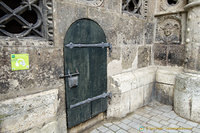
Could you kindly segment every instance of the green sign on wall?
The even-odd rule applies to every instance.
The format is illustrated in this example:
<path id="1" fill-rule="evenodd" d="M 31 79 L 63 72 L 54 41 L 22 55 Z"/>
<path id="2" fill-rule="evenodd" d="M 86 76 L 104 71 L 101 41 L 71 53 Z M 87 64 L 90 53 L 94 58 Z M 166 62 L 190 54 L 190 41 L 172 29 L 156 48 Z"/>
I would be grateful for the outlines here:
<path id="1" fill-rule="evenodd" d="M 29 69 L 29 54 L 11 54 L 11 67 L 12 71 L 20 70 L 24 70 Z"/>

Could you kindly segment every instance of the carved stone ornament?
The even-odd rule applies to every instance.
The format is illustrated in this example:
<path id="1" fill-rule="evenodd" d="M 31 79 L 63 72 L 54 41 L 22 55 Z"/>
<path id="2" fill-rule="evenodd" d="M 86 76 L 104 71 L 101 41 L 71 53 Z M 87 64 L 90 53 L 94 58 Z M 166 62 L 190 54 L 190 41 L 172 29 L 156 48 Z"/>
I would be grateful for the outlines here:
<path id="1" fill-rule="evenodd" d="M 91 6 L 96 6 L 94 7 L 99 6 L 104 2 L 104 1 L 105 0 L 77 0 L 77 2 L 88 6 L 88 5 Z"/>
<path id="2" fill-rule="evenodd" d="M 158 21 L 156 35 L 156 41 L 157 43 L 172 44 L 180 44 L 181 40 L 181 22 L 179 18 L 174 16 L 165 16 L 158 19 Z"/>
<path id="3" fill-rule="evenodd" d="M 148 0 L 122 0 L 122 11 L 131 13 L 137 15 L 139 15 L 145 18 L 147 17 L 148 9 Z"/>
<path id="4" fill-rule="evenodd" d="M 160 12 L 164 12 L 177 11 L 183 11 L 183 9 L 187 2 L 186 0 L 160 0 Z"/>

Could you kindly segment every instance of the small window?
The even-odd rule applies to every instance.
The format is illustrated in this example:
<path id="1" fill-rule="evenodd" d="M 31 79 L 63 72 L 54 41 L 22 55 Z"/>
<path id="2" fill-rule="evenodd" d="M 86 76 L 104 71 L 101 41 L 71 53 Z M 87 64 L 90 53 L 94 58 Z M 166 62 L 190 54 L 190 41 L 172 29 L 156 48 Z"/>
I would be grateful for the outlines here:
<path id="1" fill-rule="evenodd" d="M 177 4 L 178 0 L 167 0 L 167 1 L 169 5 L 173 5 Z"/>
<path id="2" fill-rule="evenodd" d="M 122 6 L 123 10 L 122 8 L 123 11 L 127 11 L 131 13 L 138 14 L 142 15 L 141 14 L 141 10 L 142 2 L 141 0 L 123 0 L 122 2 Z"/>
<path id="3" fill-rule="evenodd" d="M 53 21 L 52 6 L 52 0 L 0 0 L 0 36 L 17 37 L 36 37 L 47 38 L 47 39 L 52 41 L 52 29 L 49 27 L 53 27 L 52 25 Z M 44 19 L 45 16 L 48 19 Z M 46 10 L 43 9 L 48 9 Z"/>

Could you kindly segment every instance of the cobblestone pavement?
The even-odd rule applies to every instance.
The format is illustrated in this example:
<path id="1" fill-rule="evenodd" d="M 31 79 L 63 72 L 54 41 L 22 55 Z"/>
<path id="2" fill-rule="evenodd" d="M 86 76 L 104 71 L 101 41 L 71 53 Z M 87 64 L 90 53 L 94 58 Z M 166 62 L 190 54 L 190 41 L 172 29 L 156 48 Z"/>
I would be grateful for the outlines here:
<path id="1" fill-rule="evenodd" d="M 190 121 L 187 120 L 180 117 L 172 110 L 172 106 L 164 105 L 156 102 L 155 104 L 155 102 L 150 104 L 149 105 L 139 109 L 132 114 L 131 114 L 124 118 L 120 120 L 106 120 L 90 129 L 91 130 L 87 130 L 87 132 L 92 133 L 155 133 L 168 133 L 166 132 L 173 133 L 200 133 L 200 124 Z"/>

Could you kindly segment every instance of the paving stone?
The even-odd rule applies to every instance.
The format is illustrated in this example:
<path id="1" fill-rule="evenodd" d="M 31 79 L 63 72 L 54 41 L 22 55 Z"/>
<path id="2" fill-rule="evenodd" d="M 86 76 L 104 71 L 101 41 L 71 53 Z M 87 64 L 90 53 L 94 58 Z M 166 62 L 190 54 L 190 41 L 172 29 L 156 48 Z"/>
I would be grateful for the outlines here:
<path id="1" fill-rule="evenodd" d="M 100 132 L 95 129 L 90 132 L 91 133 L 98 133 Z"/>
<path id="2" fill-rule="evenodd" d="M 157 122 L 161 121 L 162 120 L 158 117 L 154 116 L 155 117 L 151 117 L 150 119 Z"/>
<path id="3" fill-rule="evenodd" d="M 114 125 L 113 125 L 108 128 L 115 132 L 119 130 L 120 128 L 118 126 Z"/>
<path id="4" fill-rule="evenodd" d="M 150 118 L 151 116 L 152 115 L 146 114 L 144 114 L 143 117 Z"/>
<path id="5" fill-rule="evenodd" d="M 150 120 L 152 121 L 147 122 L 150 124 L 158 128 L 161 128 L 163 126 L 157 122 Z"/>
<path id="6" fill-rule="evenodd" d="M 192 131 L 196 133 L 200 133 L 200 129 L 197 128 L 193 128 Z"/>
<path id="7" fill-rule="evenodd" d="M 111 123 L 105 123 L 104 126 L 109 127 L 113 124 Z"/>
<path id="8" fill-rule="evenodd" d="M 167 133 L 165 132 L 174 133 L 182 132 L 185 133 L 192 133 L 190 132 L 200 133 L 200 125 L 197 123 L 190 121 L 188 121 L 176 115 L 174 111 L 172 111 L 170 106 L 160 105 L 157 107 L 153 107 L 143 108 L 136 111 L 136 113 L 128 116 L 120 121 L 110 122 L 105 123 L 96 129 L 92 130 L 90 133 L 139 133 L 139 129 L 142 125 L 144 128 L 144 133 L 154 133 L 152 132 L 161 133 Z M 193 130 L 183 129 L 181 130 L 181 128 L 190 128 Z M 163 111 L 164 109 L 165 108 L 169 111 Z M 170 130 L 170 128 L 174 128 L 174 130 Z M 155 129 L 160 128 L 164 130 Z M 149 112 L 150 113 L 143 113 L 145 112 Z M 139 114 L 137 111 L 141 112 Z"/>
<path id="9" fill-rule="evenodd" d="M 161 119 L 166 121 L 170 119 L 171 118 L 161 115 L 156 116 Z"/>
<path id="10" fill-rule="evenodd" d="M 167 133 L 167 132 L 163 130 L 159 130 L 158 133 Z"/>
<path id="11" fill-rule="evenodd" d="M 140 124 L 133 122 L 132 122 L 127 125 L 133 128 L 138 129 L 142 126 Z"/>
<path id="12" fill-rule="evenodd" d="M 150 111 L 154 108 L 147 106 L 146 107 L 145 105 L 144 109 Z"/>
<path id="13" fill-rule="evenodd" d="M 128 119 L 125 119 L 121 121 L 125 124 L 128 124 L 132 122 L 132 121 Z"/>
<path id="14" fill-rule="evenodd" d="M 159 114 L 153 113 L 155 112 L 150 112 L 149 115 L 153 116 L 157 116 Z"/>
<path id="15" fill-rule="evenodd" d="M 162 120 L 160 122 L 161 124 L 166 126 L 170 124 L 169 122 Z"/>
<path id="16" fill-rule="evenodd" d="M 190 125 L 185 124 L 185 123 L 180 122 L 179 121 L 177 125 L 181 127 L 179 128 L 192 128 L 192 126 Z"/>
<path id="17" fill-rule="evenodd" d="M 197 127 L 198 125 L 199 124 L 191 121 L 188 121 L 185 123 L 193 127 Z"/>
<path id="18" fill-rule="evenodd" d="M 150 112 L 150 111 L 143 108 L 140 109 L 136 111 L 140 112 L 140 114 L 145 114 Z"/>
<path id="19" fill-rule="evenodd" d="M 105 133 L 116 133 L 110 130 Z"/>
<path id="20" fill-rule="evenodd" d="M 179 131 L 175 130 L 163 130 L 169 133 L 179 133 Z"/>
<path id="21" fill-rule="evenodd" d="M 141 117 L 140 120 L 144 122 L 149 122 L 147 121 L 151 120 L 145 117 Z"/>
<path id="22" fill-rule="evenodd" d="M 126 131 L 121 129 L 116 132 L 117 133 L 129 133 Z"/>
<path id="23" fill-rule="evenodd" d="M 130 133 L 138 133 L 139 131 L 133 128 L 132 128 L 127 131 Z"/>
<path id="24" fill-rule="evenodd" d="M 192 130 L 179 130 L 180 132 L 185 133 L 192 133 Z"/>
<path id="25" fill-rule="evenodd" d="M 122 123 L 119 121 L 114 121 L 116 122 L 112 122 L 115 124 L 117 124 L 115 125 Z"/>
<path id="26" fill-rule="evenodd" d="M 175 124 L 179 123 L 177 122 L 179 121 L 172 119 L 171 119 L 167 121 L 170 123 Z"/>
<path id="27" fill-rule="evenodd" d="M 131 117 L 138 119 L 142 117 L 141 115 L 135 114 Z"/>
<path id="28" fill-rule="evenodd" d="M 159 115 L 163 113 L 162 111 L 156 110 L 152 110 L 150 111 Z"/>
<path id="29" fill-rule="evenodd" d="M 109 129 L 103 126 L 99 126 L 101 127 L 97 128 L 99 131 L 104 132 L 108 131 Z"/>
<path id="30" fill-rule="evenodd" d="M 183 123 L 187 122 L 185 121 L 187 120 L 180 117 L 177 117 L 174 119 Z"/>
<path id="31" fill-rule="evenodd" d="M 167 113 L 163 113 L 163 116 L 165 116 L 169 118 L 173 119 L 177 117 L 178 116 L 173 114 Z"/>
<path id="32" fill-rule="evenodd" d="M 129 130 L 131 127 L 123 123 L 121 123 L 117 125 L 119 126 L 119 127 L 125 130 Z"/>
<path id="33" fill-rule="evenodd" d="M 133 117 L 132 121 L 138 124 L 142 124 L 143 122 L 138 119 L 134 119 Z"/>
<path id="34" fill-rule="evenodd" d="M 142 116 L 146 113 L 144 112 L 137 111 L 134 113 L 140 116 Z"/>
<path id="35" fill-rule="evenodd" d="M 179 126 L 174 124 L 171 124 L 167 127 L 170 128 L 179 128 Z"/>
<path id="36" fill-rule="evenodd" d="M 162 107 L 157 109 L 163 112 L 167 113 L 171 111 L 172 111 L 172 107 Z"/>

